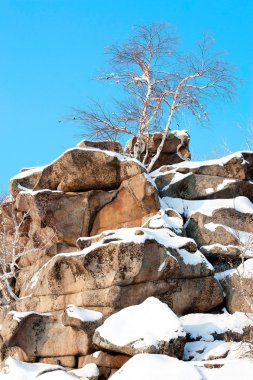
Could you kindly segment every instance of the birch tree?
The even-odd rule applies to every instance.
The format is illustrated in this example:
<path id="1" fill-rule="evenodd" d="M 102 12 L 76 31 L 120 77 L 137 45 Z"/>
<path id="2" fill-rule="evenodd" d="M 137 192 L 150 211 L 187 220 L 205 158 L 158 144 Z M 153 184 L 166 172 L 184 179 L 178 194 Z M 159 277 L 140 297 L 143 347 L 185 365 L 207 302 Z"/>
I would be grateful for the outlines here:
<path id="1" fill-rule="evenodd" d="M 151 132 L 162 132 L 162 139 L 156 153 L 148 165 L 147 169 L 150 173 L 162 150 L 173 123 L 183 112 L 191 115 L 201 122 L 208 120 L 208 114 L 207 105 L 210 100 L 218 97 L 223 99 L 230 100 L 234 92 L 236 80 L 233 69 L 224 59 L 224 54 L 213 52 L 214 42 L 210 37 L 204 36 L 191 53 L 180 54 L 178 47 L 179 39 L 174 33 L 172 27 L 166 24 L 153 24 L 149 26 L 136 27 L 133 34 L 125 43 L 112 45 L 105 51 L 109 56 L 110 71 L 106 72 L 101 72 L 97 79 L 101 81 L 111 82 L 122 89 L 125 96 L 122 100 L 115 100 L 113 108 L 109 111 L 97 101 L 93 101 L 85 110 L 76 110 L 73 119 L 79 121 L 86 128 L 88 135 L 99 139 L 119 139 L 124 134 L 137 137 L 134 152 L 135 158 L 140 159 L 141 154 L 147 147 Z M 146 164 L 147 153 L 142 161 Z"/>

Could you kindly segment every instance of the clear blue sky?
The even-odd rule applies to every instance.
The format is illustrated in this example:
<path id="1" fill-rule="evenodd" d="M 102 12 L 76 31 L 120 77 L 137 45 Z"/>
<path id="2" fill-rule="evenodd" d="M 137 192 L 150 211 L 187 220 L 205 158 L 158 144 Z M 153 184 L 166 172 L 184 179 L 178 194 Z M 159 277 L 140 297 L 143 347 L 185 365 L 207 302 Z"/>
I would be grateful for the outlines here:
<path id="1" fill-rule="evenodd" d="M 211 122 L 205 129 L 186 122 L 185 128 L 190 128 L 191 136 L 191 149 L 195 158 L 205 158 L 211 155 L 211 151 L 226 139 L 233 150 L 242 149 L 243 141 L 238 125 L 245 125 L 249 119 L 253 119 L 253 51 L 252 47 L 253 33 L 253 0 L 247 0 L 15 0 L 0 0 L 0 110 L 1 120 L 0 179 L 0 194 L 7 191 L 9 178 L 14 175 L 22 168 L 47 164 L 66 149 L 76 144 L 80 139 L 81 130 L 68 123 L 58 123 L 65 115 L 70 113 L 70 107 L 81 107 L 85 105 L 88 97 L 109 99 L 111 89 L 93 81 L 92 78 L 105 63 L 104 48 L 113 42 L 122 41 L 128 36 L 133 25 L 148 24 L 152 22 L 168 22 L 174 24 L 178 34 L 183 38 L 183 46 L 189 49 L 201 36 L 202 32 L 212 33 L 217 41 L 217 50 L 226 50 L 229 54 L 227 59 L 238 68 L 238 75 L 244 80 L 233 104 L 215 104 L 210 107 Z"/>

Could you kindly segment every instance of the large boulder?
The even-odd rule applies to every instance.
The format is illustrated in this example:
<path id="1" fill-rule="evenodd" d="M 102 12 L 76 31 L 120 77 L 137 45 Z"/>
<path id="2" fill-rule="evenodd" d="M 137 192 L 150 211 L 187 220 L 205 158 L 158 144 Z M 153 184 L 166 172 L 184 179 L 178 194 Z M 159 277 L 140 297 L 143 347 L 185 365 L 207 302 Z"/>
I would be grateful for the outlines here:
<path id="1" fill-rule="evenodd" d="M 149 297 L 142 304 L 135 306 L 131 306 L 120 311 L 109 317 L 95 332 L 93 339 L 94 345 L 100 349 L 124 353 L 132 356 L 139 353 L 159 353 L 182 358 L 185 340 L 185 333 L 177 316 L 172 312 L 168 306 L 153 297 Z"/>
<path id="2" fill-rule="evenodd" d="M 251 200 L 253 200 L 253 185 L 251 181 L 244 181 L 215 176 L 205 175 L 201 175 L 192 173 L 182 174 L 177 172 L 172 175 L 171 171 L 166 175 L 161 175 L 156 178 L 156 183 L 159 189 L 159 192 L 162 197 L 166 196 L 193 200 L 202 199 L 224 199 L 233 198 L 237 196 L 243 196 L 247 197 Z"/>
<path id="3" fill-rule="evenodd" d="M 165 144 L 159 157 L 154 166 L 154 170 L 164 165 L 168 165 L 177 163 L 181 162 L 190 158 L 189 145 L 189 136 L 186 130 L 178 131 L 175 130 L 168 134 L 166 139 Z M 163 135 L 159 132 L 148 136 L 144 135 L 143 138 L 147 146 L 148 150 L 148 154 L 146 160 L 147 165 L 156 153 L 157 149 L 161 142 Z M 137 139 L 136 137 L 132 137 L 127 143 L 125 148 L 125 152 L 130 155 L 134 156 L 134 150 Z M 146 148 L 144 148 L 141 155 L 141 159 L 144 159 L 146 152 Z"/>
<path id="4" fill-rule="evenodd" d="M 182 237 L 178 237 L 167 229 L 155 230 L 132 228 L 112 232 L 99 242 L 93 244 L 82 251 L 73 253 L 64 253 L 56 255 L 35 274 L 33 279 L 21 293 L 23 296 L 31 293 L 36 296 L 51 294 L 57 295 L 75 293 L 86 290 L 101 289 L 116 285 L 121 286 L 171 278 L 192 278 L 209 276 L 213 274 L 213 268 L 200 252 L 196 250 L 196 246 L 192 240 Z"/>
<path id="5" fill-rule="evenodd" d="M 1 332 L 3 340 L 3 355 L 5 350 L 11 347 L 20 347 L 26 353 L 28 357 L 34 358 L 43 357 L 59 357 L 81 355 L 85 355 L 91 351 L 91 341 L 95 330 L 102 322 L 103 315 L 95 311 L 83 309 L 70 305 L 65 312 L 54 313 L 18 312 L 14 311 L 9 313 L 6 317 L 3 324 Z"/>
<path id="6" fill-rule="evenodd" d="M 91 235 L 96 235 L 101 233 L 102 231 L 116 229 L 126 227 L 133 227 L 140 226 L 148 220 L 152 216 L 156 214 L 160 208 L 160 205 L 156 188 L 146 175 L 147 174 L 140 174 L 122 182 L 115 199 L 114 199 L 97 212 L 91 232 Z"/>
<path id="7" fill-rule="evenodd" d="M 169 171 L 185 174 L 192 173 L 200 175 L 215 176 L 232 179 L 245 180 L 251 180 L 253 177 L 253 152 L 239 152 L 217 159 L 205 161 L 200 161 L 196 162 L 192 161 L 185 161 L 180 163 L 162 167 L 151 175 L 155 176 L 155 177 L 164 175 L 166 176 Z"/>
<path id="8" fill-rule="evenodd" d="M 76 192 L 94 190 L 112 190 L 116 189 L 120 186 L 121 182 L 145 171 L 144 167 L 136 161 L 132 159 L 127 159 L 119 154 L 107 151 L 97 149 L 77 148 L 73 148 L 64 153 L 52 163 L 44 168 L 39 179 L 33 190 L 47 189 L 58 190 L 65 192 Z"/>
<path id="9" fill-rule="evenodd" d="M 253 286 L 252 288 L 253 280 L 253 259 L 248 259 L 241 264 L 238 268 L 226 271 L 224 274 L 217 275 L 217 278 L 219 278 L 223 288 L 226 295 L 226 306 L 230 313 L 234 313 L 238 311 L 249 313 L 253 313 Z"/>
<path id="10" fill-rule="evenodd" d="M 156 230 L 141 228 L 129 228 L 107 232 L 95 237 L 79 239 L 79 246 L 84 250 L 77 252 L 56 255 L 41 268 L 34 275 L 26 285 L 20 288 L 20 296 L 28 296 L 15 303 L 16 310 L 35 310 L 40 311 L 61 310 L 69 303 L 74 303 L 79 306 L 96 307 L 107 315 L 130 305 L 140 303 L 149 296 L 156 296 L 168 303 L 175 312 L 180 314 L 191 311 L 205 311 L 213 308 L 222 302 L 223 298 L 221 289 L 213 276 L 213 268 L 198 250 L 193 240 L 177 236 L 167 229 L 160 229 Z M 213 294 L 211 303 L 207 294 Z"/>
<path id="11" fill-rule="evenodd" d="M 240 196 L 232 199 L 198 200 L 183 200 L 178 198 L 164 197 L 163 199 L 168 207 L 175 208 L 187 220 L 185 227 L 187 235 L 196 241 L 198 247 L 215 244 L 228 245 L 240 245 L 241 238 L 244 240 L 250 237 L 253 231 L 253 205 L 248 198 Z"/>
<path id="12" fill-rule="evenodd" d="M 50 164 L 44 167 L 32 169 L 25 171 L 12 178 L 10 184 L 10 191 L 14 196 L 18 191 L 27 189 L 41 190 L 45 189 L 58 190 L 65 192 L 79 192 L 93 190 L 112 190 L 116 189 L 120 186 L 121 182 L 138 174 L 145 172 L 145 168 L 137 161 L 133 159 L 129 159 L 117 153 L 102 150 L 94 148 L 85 148 L 77 147 L 68 150 Z"/>
<path id="13" fill-rule="evenodd" d="M 33 220 L 31 221 L 29 234 L 31 238 L 35 235 L 43 236 L 43 232 L 48 231 L 44 239 L 50 241 L 53 234 L 55 241 L 66 243 L 69 245 L 75 246 L 77 239 L 81 236 L 89 236 L 97 213 L 100 209 L 113 200 L 116 195 L 116 191 L 110 191 L 110 192 L 99 190 L 75 193 L 64 193 L 60 191 L 43 190 L 30 192 L 28 191 L 19 193 L 16 199 L 16 206 L 19 211 L 29 213 L 29 217 Z"/>

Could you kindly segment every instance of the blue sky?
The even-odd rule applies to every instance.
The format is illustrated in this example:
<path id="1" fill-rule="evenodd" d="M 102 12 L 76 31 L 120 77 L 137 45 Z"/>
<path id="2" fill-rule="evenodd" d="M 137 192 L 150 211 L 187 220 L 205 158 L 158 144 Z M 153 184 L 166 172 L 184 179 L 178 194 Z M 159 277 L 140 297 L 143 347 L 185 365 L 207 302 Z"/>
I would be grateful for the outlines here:
<path id="1" fill-rule="evenodd" d="M 71 108 L 86 106 L 88 97 L 109 101 L 112 89 L 92 80 L 96 73 L 105 63 L 104 48 L 114 42 L 124 41 L 131 32 L 132 26 L 159 22 L 168 22 L 175 25 L 177 33 L 183 38 L 182 47 L 189 50 L 205 31 L 215 36 L 217 49 L 228 52 L 227 60 L 237 67 L 238 75 L 243 80 L 233 103 L 215 103 L 209 107 L 211 123 L 201 128 L 193 123 L 186 121 L 182 128 L 190 128 L 191 138 L 191 150 L 195 159 L 204 159 L 211 156 L 213 150 L 226 140 L 233 151 L 242 149 L 244 144 L 243 137 L 238 125 L 246 125 L 253 116 L 253 51 L 252 47 L 253 33 L 253 0 L 91 0 L 0 0 L 0 108 L 1 122 L 0 175 L 0 194 L 7 191 L 9 178 L 14 175 L 22 168 L 47 164 L 68 148 L 75 145 L 80 139 L 81 129 L 67 122 L 59 123 L 70 112 Z"/>

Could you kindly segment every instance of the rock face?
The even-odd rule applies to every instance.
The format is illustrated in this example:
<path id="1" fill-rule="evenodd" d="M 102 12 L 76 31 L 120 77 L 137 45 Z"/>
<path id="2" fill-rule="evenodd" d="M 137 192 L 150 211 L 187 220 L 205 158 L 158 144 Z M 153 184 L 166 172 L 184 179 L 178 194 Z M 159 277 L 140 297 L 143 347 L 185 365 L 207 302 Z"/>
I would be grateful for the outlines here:
<path id="1" fill-rule="evenodd" d="M 172 131 L 168 136 L 160 156 L 155 165 L 154 170 L 164 165 L 178 163 L 185 160 L 189 160 L 191 156 L 189 150 L 189 136 L 187 131 Z M 155 154 L 159 145 L 160 145 L 162 138 L 162 133 L 155 133 L 151 134 L 148 142 L 148 137 L 144 135 L 144 140 L 147 145 L 148 149 L 148 153 L 146 161 L 147 165 Z M 133 156 L 134 152 L 134 147 L 137 139 L 134 137 L 127 142 L 125 150 L 126 153 Z M 140 157 L 143 159 L 146 153 L 146 149 L 145 147 Z"/>
<path id="2" fill-rule="evenodd" d="M 252 257 L 243 263 L 236 269 L 224 273 L 226 275 L 221 277 L 221 283 L 224 290 L 226 294 L 226 303 L 228 310 L 232 313 L 239 311 L 249 313 L 253 312 L 253 261 Z"/>
<path id="3" fill-rule="evenodd" d="M 137 378 L 148 378 L 152 357 L 165 362 L 155 368 L 151 378 L 163 379 L 169 366 L 169 377 L 177 376 L 184 364 L 188 375 L 192 370 L 192 378 L 201 379 L 203 371 L 169 356 L 191 360 L 209 360 L 227 357 L 232 359 L 240 358 L 253 348 L 251 344 L 252 324 L 241 312 L 252 312 L 253 250 L 253 206 L 252 202 L 253 158 L 252 153 L 239 153 L 220 159 L 200 163 L 185 161 L 190 156 L 188 148 L 189 136 L 183 131 L 177 131 L 169 135 L 158 165 L 167 164 L 148 175 L 144 166 L 135 160 L 119 154 L 121 147 L 118 143 L 111 147 L 111 142 L 93 142 L 83 141 L 76 147 L 67 151 L 50 164 L 44 167 L 24 170 L 11 180 L 10 188 L 13 197 L 2 205 L 0 211 L 0 234 L 5 234 L 12 253 L 21 247 L 24 251 L 18 260 L 16 278 L 10 284 L 18 298 L 5 307 L 0 307 L 0 343 L 2 360 L 10 356 L 19 360 L 35 363 L 38 368 L 55 368 L 59 365 L 75 368 L 67 377 L 77 376 L 93 379 L 121 378 L 121 373 L 132 379 L 132 362 L 137 358 L 148 358 L 149 371 L 136 372 Z M 149 154 L 147 163 L 151 160 L 161 140 L 161 134 L 153 134 L 148 143 Z M 21 222 L 17 243 L 12 244 L 17 220 Z M 131 140 L 126 147 L 129 155 L 134 149 L 135 141 Z M 220 314 L 225 305 L 232 314 Z M 5 294 L 1 291 L 0 300 L 4 300 Z M 211 311 L 218 314 L 202 314 Z M 8 359 L 10 366 L 15 363 Z M 239 351 L 237 345 L 243 343 Z M 48 367 L 45 363 L 56 366 Z"/>

